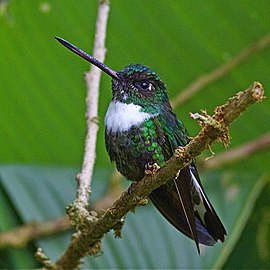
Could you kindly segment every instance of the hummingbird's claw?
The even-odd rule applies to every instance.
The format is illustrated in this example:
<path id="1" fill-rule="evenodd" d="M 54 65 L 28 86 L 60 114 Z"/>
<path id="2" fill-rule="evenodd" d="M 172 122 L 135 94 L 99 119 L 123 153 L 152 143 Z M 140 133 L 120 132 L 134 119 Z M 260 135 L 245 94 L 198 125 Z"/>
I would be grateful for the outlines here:
<path id="1" fill-rule="evenodd" d="M 131 183 L 131 184 L 128 188 L 128 193 L 131 197 L 133 191 L 134 191 L 136 183 L 135 182 Z"/>
<path id="2" fill-rule="evenodd" d="M 147 163 L 145 166 L 145 175 L 154 175 L 160 168 L 160 166 L 156 163 L 152 163 L 154 164 L 150 163 Z"/>

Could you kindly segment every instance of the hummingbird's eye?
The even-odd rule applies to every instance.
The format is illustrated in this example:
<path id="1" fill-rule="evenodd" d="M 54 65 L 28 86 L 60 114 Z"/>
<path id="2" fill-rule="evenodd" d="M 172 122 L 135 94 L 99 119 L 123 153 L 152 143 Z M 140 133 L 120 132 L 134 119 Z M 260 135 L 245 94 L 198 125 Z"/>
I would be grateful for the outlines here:
<path id="1" fill-rule="evenodd" d="M 150 88 L 149 87 L 150 84 L 144 81 L 140 83 L 140 87 L 145 90 Z"/>
<path id="2" fill-rule="evenodd" d="M 136 82 L 135 85 L 138 89 L 144 90 L 148 90 L 150 91 L 154 90 L 154 88 L 153 84 L 145 81 L 139 81 L 141 82 Z"/>

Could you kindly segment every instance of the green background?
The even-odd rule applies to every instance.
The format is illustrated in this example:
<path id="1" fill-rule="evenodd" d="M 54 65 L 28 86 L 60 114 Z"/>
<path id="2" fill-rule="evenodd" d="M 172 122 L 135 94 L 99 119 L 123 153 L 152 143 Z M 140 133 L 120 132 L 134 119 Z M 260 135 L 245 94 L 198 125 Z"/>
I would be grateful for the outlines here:
<path id="1" fill-rule="evenodd" d="M 67 1 L 12 0 L 14 1 L 0 1 L 0 164 L 0 229 L 4 231 L 31 220 L 44 220 L 64 214 L 64 208 L 75 196 L 74 173 L 79 170 L 83 155 L 85 130 L 85 93 L 84 72 L 89 69 L 89 64 L 65 49 L 54 39 L 56 35 L 66 39 L 88 52 L 92 51 L 98 2 L 93 0 Z M 118 71 L 129 63 L 140 63 L 150 66 L 166 83 L 171 100 L 186 86 L 201 74 L 209 72 L 230 59 L 245 47 L 267 34 L 270 28 L 270 1 L 233 0 L 223 1 L 113 0 L 111 5 L 106 44 L 108 50 L 105 64 Z M 269 151 L 264 150 L 243 161 L 228 165 L 216 171 L 205 172 L 202 176 L 208 194 L 225 224 L 228 234 L 226 242 L 213 248 L 206 248 L 201 257 L 197 256 L 193 243 L 178 233 L 158 215 L 151 205 L 138 210 L 135 215 L 128 215 L 122 240 L 114 240 L 110 233 L 104 241 L 104 254 L 88 261 L 84 267 L 109 268 L 209 268 L 213 267 L 238 268 L 270 268 L 269 198 L 270 194 L 269 180 L 270 176 Z M 216 105 L 222 104 L 239 90 L 244 90 L 255 80 L 260 81 L 266 89 L 266 97 L 269 92 L 270 49 L 265 49 L 250 58 L 221 79 L 206 87 L 183 105 L 177 107 L 175 111 L 185 124 L 191 135 L 195 135 L 199 130 L 198 124 L 189 118 L 189 112 L 197 112 L 204 108 L 211 114 Z M 231 147 L 233 148 L 270 131 L 269 98 L 253 106 L 231 126 Z M 103 74 L 101 83 L 99 109 L 100 125 L 98 136 L 97 154 L 93 193 L 94 198 L 101 196 L 106 189 L 106 184 L 114 167 L 105 151 L 103 118 L 111 98 L 110 78 Z M 37 267 L 33 255 L 36 245 L 41 246 L 52 259 L 57 259 L 68 243 L 69 235 L 58 238 L 52 237 L 29 244 L 25 249 L 18 251 L 11 249 L 0 250 L 0 268 Z M 216 145 L 212 148 L 217 153 L 225 151 L 222 145 Z M 206 151 L 200 158 L 208 157 L 210 152 Z"/>

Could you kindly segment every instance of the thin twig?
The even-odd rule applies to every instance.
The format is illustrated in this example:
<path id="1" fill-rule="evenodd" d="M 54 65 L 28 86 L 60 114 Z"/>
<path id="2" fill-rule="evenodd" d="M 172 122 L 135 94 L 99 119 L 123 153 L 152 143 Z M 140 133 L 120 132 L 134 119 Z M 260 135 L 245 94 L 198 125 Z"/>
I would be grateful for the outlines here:
<path id="1" fill-rule="evenodd" d="M 238 65 L 239 65 L 248 59 L 254 54 L 270 46 L 270 33 L 267 34 L 255 42 L 251 44 L 247 47 L 243 49 L 236 55 L 232 58 L 226 62 L 210 72 L 205 74 L 203 74 L 198 77 L 192 83 L 182 90 L 180 92 L 171 102 L 173 108 L 184 103 L 207 85 L 223 77 L 227 74 Z"/>
<path id="2" fill-rule="evenodd" d="M 212 169 L 220 167 L 224 165 L 229 164 L 242 159 L 246 159 L 249 156 L 260 151 L 270 148 L 270 133 L 267 133 L 262 136 L 245 144 L 242 145 L 235 148 L 219 154 L 213 157 L 199 163 L 199 166 L 203 168 L 204 169 Z"/>
<path id="3" fill-rule="evenodd" d="M 87 206 L 88 204 L 89 193 L 91 188 L 91 182 L 96 154 L 96 142 L 98 127 L 98 109 L 99 87 L 101 74 L 101 70 L 92 65 L 90 72 L 87 72 L 85 76 L 87 88 L 86 106 L 87 130 L 83 163 L 81 172 L 77 176 L 78 185 L 77 192 L 77 202 L 81 202 L 83 206 Z M 96 26 L 96 30 L 93 53 L 94 57 L 104 63 L 105 54 L 106 52 L 105 45 L 106 30 L 109 11 L 109 1 L 100 0 L 99 3 L 97 19 Z"/>
<path id="4" fill-rule="evenodd" d="M 189 164 L 194 158 L 215 141 L 221 141 L 228 143 L 229 134 L 228 133 L 228 128 L 231 122 L 234 120 L 252 104 L 263 99 L 264 91 L 260 83 L 255 82 L 250 88 L 243 92 L 239 92 L 236 96 L 230 99 L 225 105 L 217 107 L 213 117 L 203 115 L 202 119 L 196 115 L 203 127 L 197 136 L 193 139 L 185 146 L 176 150 L 174 155 L 161 170 L 157 169 L 150 174 L 148 174 L 140 181 L 133 185 L 132 194 L 125 192 L 121 195 L 120 199 L 115 202 L 113 206 L 106 211 L 101 217 L 89 224 L 87 229 L 74 235 L 72 241 L 63 255 L 59 258 L 55 264 L 56 269 L 72 269 L 77 268 L 82 258 L 88 255 L 96 254 L 96 252 L 100 251 L 101 239 L 107 232 L 121 224 L 123 217 L 137 206 L 146 204 L 148 196 L 153 190 L 164 184 L 174 177 L 178 171 Z"/>
<path id="5" fill-rule="evenodd" d="M 70 222 L 67 216 L 49 221 L 40 223 L 36 222 L 33 222 L 21 227 L 16 228 L 12 230 L 5 232 L 0 233 L 0 248 L 5 248 L 9 247 L 16 248 L 22 248 L 26 246 L 29 241 L 49 235 L 51 235 L 71 228 Z"/>
<path id="6" fill-rule="evenodd" d="M 62 232 L 65 232 L 73 227 L 68 216 L 66 215 L 61 217 L 44 222 L 31 222 L 19 227 L 13 229 L 8 231 L 4 231 L 0 233 L 0 249 L 9 248 L 23 248 L 31 241 Z M 110 207 L 120 196 L 123 191 L 120 181 L 122 177 L 116 170 L 110 179 L 108 188 L 106 194 L 102 198 L 91 204 L 90 210 L 98 213 L 98 215 L 102 215 L 108 207 Z"/>

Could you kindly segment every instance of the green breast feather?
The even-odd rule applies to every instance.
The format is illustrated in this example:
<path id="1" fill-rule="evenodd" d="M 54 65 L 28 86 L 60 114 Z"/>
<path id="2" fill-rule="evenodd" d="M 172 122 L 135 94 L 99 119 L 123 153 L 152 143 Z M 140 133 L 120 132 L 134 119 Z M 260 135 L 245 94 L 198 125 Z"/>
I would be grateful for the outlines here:
<path id="1" fill-rule="evenodd" d="M 131 126 L 130 130 L 118 132 L 106 131 L 106 147 L 112 161 L 115 161 L 118 170 L 129 179 L 133 181 L 137 181 L 143 178 L 146 164 L 150 163 L 151 164 L 156 163 L 162 167 L 168 159 L 172 156 L 175 149 L 180 145 L 185 145 L 188 141 L 187 133 L 181 122 L 177 120 L 174 114 L 167 114 L 167 117 L 161 114 L 144 122 L 138 126 Z"/>

